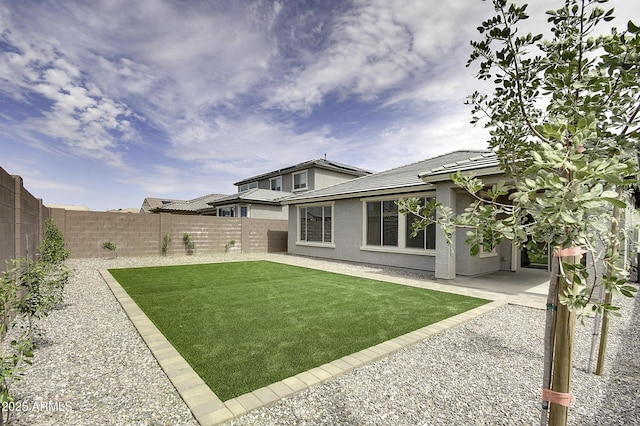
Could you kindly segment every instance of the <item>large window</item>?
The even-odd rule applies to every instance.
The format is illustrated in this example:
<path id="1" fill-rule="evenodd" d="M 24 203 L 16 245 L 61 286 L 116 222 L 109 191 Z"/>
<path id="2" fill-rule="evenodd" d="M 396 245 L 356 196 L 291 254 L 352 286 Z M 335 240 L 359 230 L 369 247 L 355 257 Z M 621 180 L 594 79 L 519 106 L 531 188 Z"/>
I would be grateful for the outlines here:
<path id="1" fill-rule="evenodd" d="M 244 192 L 258 187 L 258 183 L 256 182 L 251 182 L 253 183 L 245 184 L 241 185 L 238 192 Z"/>
<path id="2" fill-rule="evenodd" d="M 367 245 L 392 246 L 398 246 L 398 208 L 394 201 L 376 201 L 374 202 L 367 202 Z"/>
<path id="3" fill-rule="evenodd" d="M 407 215 L 406 224 L 406 246 L 409 248 L 435 249 L 436 228 L 436 224 L 430 224 L 424 229 L 418 232 L 415 237 L 410 236 L 412 233 L 411 226 L 418 217 L 411 213 Z M 422 198 L 420 205 L 424 205 L 433 198 L 428 197 L 426 198 Z"/>
<path id="4" fill-rule="evenodd" d="M 312 206 L 299 208 L 300 237 L 299 241 L 322 243 L 332 243 L 332 205 L 323 205 L 321 206 Z"/>
<path id="5" fill-rule="evenodd" d="M 418 217 L 412 214 L 404 215 L 399 213 L 396 199 L 390 200 L 375 200 L 363 202 L 364 214 L 364 224 L 363 229 L 364 235 L 362 250 L 404 252 L 416 254 L 433 254 L 429 250 L 436 250 L 436 227 L 432 224 L 412 237 L 411 225 Z M 421 205 L 425 205 L 432 197 L 423 197 L 419 200 Z"/>
<path id="6" fill-rule="evenodd" d="M 231 206 L 224 206 L 226 207 L 222 207 L 218 208 L 218 210 L 217 215 L 221 217 L 235 217 L 235 208 Z"/>
<path id="7" fill-rule="evenodd" d="M 270 189 L 276 191 L 282 191 L 282 178 L 280 175 L 279 177 L 273 178 L 270 179 Z"/>
<path id="8" fill-rule="evenodd" d="M 295 173 L 293 175 L 293 189 L 296 190 L 307 189 L 307 172 L 306 170 L 301 172 Z"/>

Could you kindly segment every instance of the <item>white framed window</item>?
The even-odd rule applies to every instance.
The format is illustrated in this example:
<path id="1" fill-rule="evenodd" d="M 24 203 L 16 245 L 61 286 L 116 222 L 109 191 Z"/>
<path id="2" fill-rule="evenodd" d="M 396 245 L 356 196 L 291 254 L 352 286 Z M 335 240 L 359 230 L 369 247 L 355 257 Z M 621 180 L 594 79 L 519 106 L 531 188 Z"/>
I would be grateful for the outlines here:
<path id="1" fill-rule="evenodd" d="M 256 182 L 251 182 L 251 183 L 240 185 L 239 188 L 238 192 L 245 192 L 251 189 L 254 189 L 258 187 L 258 183 Z"/>
<path id="2" fill-rule="evenodd" d="M 420 255 L 435 255 L 436 241 L 436 228 L 433 224 L 418 232 L 415 237 L 411 236 L 412 232 L 411 226 L 417 217 L 412 214 L 404 215 L 399 213 L 396 202 L 397 198 L 372 198 L 370 199 L 362 199 L 363 211 L 363 240 L 360 249 L 367 251 L 393 252 Z M 426 195 L 418 196 L 422 206 L 434 197 Z"/>
<path id="3" fill-rule="evenodd" d="M 270 179 L 270 189 L 274 191 L 282 191 L 282 177 L 280 176 L 273 178 Z"/>
<path id="4" fill-rule="evenodd" d="M 304 171 L 298 172 L 292 174 L 293 180 L 293 187 L 294 191 L 297 190 L 301 190 L 306 189 L 308 188 L 307 179 L 307 172 L 305 169 Z"/>
<path id="5" fill-rule="evenodd" d="M 333 245 L 334 222 L 333 217 L 333 204 L 318 204 L 298 207 L 298 243 L 306 243 L 326 245 Z"/>
<path id="6" fill-rule="evenodd" d="M 244 206 L 240 206 L 240 217 L 250 217 L 250 206 L 246 205 L 242 205 Z"/>
<path id="7" fill-rule="evenodd" d="M 415 248 L 429 250 L 435 250 L 436 234 L 436 226 L 434 223 L 430 224 L 424 229 L 418 232 L 415 237 L 410 236 L 412 233 L 411 226 L 418 217 L 411 213 L 409 213 L 406 218 L 406 248 Z M 434 198 L 432 197 L 422 197 L 420 200 L 420 205 L 423 206 Z"/>
<path id="8" fill-rule="evenodd" d="M 235 217 L 235 208 L 232 206 L 222 206 L 224 207 L 219 207 L 218 210 L 217 215 L 221 217 Z"/>
<path id="9" fill-rule="evenodd" d="M 373 246 L 398 246 L 398 232 L 399 228 L 398 215 L 398 207 L 393 200 L 387 200 L 383 201 L 374 201 L 366 202 L 366 223 L 367 227 L 366 238 L 366 245 Z"/>

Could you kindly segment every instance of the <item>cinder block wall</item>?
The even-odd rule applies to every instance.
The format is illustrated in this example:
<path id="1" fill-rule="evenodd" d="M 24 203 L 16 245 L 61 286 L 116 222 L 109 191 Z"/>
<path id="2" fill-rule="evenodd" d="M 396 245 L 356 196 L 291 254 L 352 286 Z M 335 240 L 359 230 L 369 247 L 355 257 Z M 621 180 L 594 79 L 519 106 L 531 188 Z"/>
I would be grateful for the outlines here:
<path id="1" fill-rule="evenodd" d="M 15 253 L 14 249 L 15 245 L 15 211 L 14 207 L 15 203 L 15 183 L 13 177 L 7 173 L 4 169 L 0 168 L 0 263 L 0 270 L 5 270 L 5 262 L 13 258 Z"/>
<path id="2" fill-rule="evenodd" d="M 171 235 L 171 241 L 168 247 L 168 255 L 177 255 L 186 254 L 186 249 L 183 240 L 184 233 L 188 233 L 195 244 L 194 254 L 202 253 L 204 254 L 221 253 L 225 251 L 225 244 L 231 241 L 235 241 L 234 250 L 241 249 L 240 246 L 242 236 L 241 223 L 239 218 L 228 218 L 207 216 L 178 215 L 166 213 L 152 216 L 159 216 L 161 225 L 160 228 L 160 240 L 168 233 Z"/>
<path id="3" fill-rule="evenodd" d="M 24 188 L 22 177 L 10 175 L 0 167 L 0 271 L 5 270 L 5 264 L 9 260 L 28 255 L 33 259 L 44 234 L 44 223 L 47 218 L 52 217 L 64 235 L 67 247 L 71 253 L 71 258 L 112 257 L 113 253 L 102 248 L 103 243 L 109 241 L 116 245 L 117 256 L 156 256 L 161 254 L 163 235 L 170 233 L 172 240 L 169 245 L 168 255 L 187 255 L 182 236 L 188 232 L 195 243 L 194 255 L 201 254 L 224 253 L 226 244 L 230 246 L 229 251 L 253 253 L 260 252 L 287 252 L 287 220 L 277 220 L 167 214 L 146 214 L 80 211 L 46 208 L 43 203 Z"/>
<path id="4" fill-rule="evenodd" d="M 160 217 L 156 215 L 145 215 L 129 213 L 78 211 L 51 209 L 51 215 L 57 223 L 63 233 L 67 247 L 71 253 L 71 257 L 113 257 L 113 253 L 102 248 L 103 243 L 110 242 L 116 245 L 116 252 L 118 256 L 149 256 L 159 254 L 159 233 Z"/>
<path id="5" fill-rule="evenodd" d="M 242 225 L 243 233 L 242 248 L 243 252 L 249 253 L 264 252 L 287 252 L 288 228 L 288 221 L 284 220 L 258 219 L 242 218 Z"/>
<path id="6" fill-rule="evenodd" d="M 6 262 L 12 259 L 28 256 L 33 259 L 43 236 L 45 219 L 49 217 L 49 209 L 42 205 L 42 200 L 35 197 L 24 188 L 22 178 L 18 176 L 12 176 L 0 167 L 0 271 L 4 271 L 6 267 Z"/>
<path id="7" fill-rule="evenodd" d="M 71 252 L 71 257 L 81 258 L 104 257 L 112 257 L 114 254 L 102 248 L 104 242 L 109 241 L 116 245 L 117 256 L 156 256 L 161 254 L 163 237 L 169 233 L 171 238 L 167 252 L 168 256 L 187 255 L 183 239 L 184 233 L 189 233 L 195 244 L 194 255 L 224 253 L 226 244 L 235 241 L 228 251 L 253 253 L 260 252 L 286 252 L 287 245 L 287 220 L 273 220 L 168 214 L 144 214 L 107 212 L 68 211 L 57 209 L 51 209 L 51 214 L 64 234 L 67 247 Z"/>

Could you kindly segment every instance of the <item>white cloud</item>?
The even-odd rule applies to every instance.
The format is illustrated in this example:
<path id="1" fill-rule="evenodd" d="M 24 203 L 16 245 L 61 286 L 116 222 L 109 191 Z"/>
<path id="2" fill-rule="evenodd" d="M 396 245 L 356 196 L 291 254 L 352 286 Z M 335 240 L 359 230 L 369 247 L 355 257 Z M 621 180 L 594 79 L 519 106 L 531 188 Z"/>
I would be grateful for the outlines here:
<path id="1" fill-rule="evenodd" d="M 320 156 L 332 147 L 338 141 L 329 136 L 329 128 L 322 128 L 304 132 L 297 132 L 293 126 L 289 124 L 270 121 L 260 116 L 245 115 L 241 118 L 235 119 L 220 117 L 214 120 L 205 120 L 198 118 L 191 119 L 178 123 L 172 136 L 173 146 L 168 154 L 182 161 L 199 163 L 202 170 L 229 173 L 240 178 L 310 159 L 309 156 Z"/>
<path id="2" fill-rule="evenodd" d="M 57 51 L 53 46 L 46 43 L 41 44 L 16 30 L 6 30 L 2 35 L 4 39 L 15 47 L 15 51 L 5 51 L 0 54 L 0 63 L 5 63 L 0 68 L 0 90 L 10 94 L 17 100 L 26 101 L 40 109 L 40 115 L 32 116 L 21 123 L 21 130 L 43 135 L 63 142 L 73 154 L 103 160 L 114 166 L 125 167 L 121 155 L 116 149 L 120 142 L 131 137 L 129 122 L 124 118 L 132 114 L 125 104 L 99 95 L 95 90 L 90 91 L 86 89 L 80 71 Z M 32 94 L 40 95 L 43 99 L 33 98 Z"/>
<path id="3" fill-rule="evenodd" d="M 469 29 L 458 28 L 456 23 L 475 14 L 487 6 L 434 1 L 390 1 L 360 1 L 355 9 L 339 17 L 331 24 L 328 46 L 325 50 L 307 57 L 307 61 L 287 77 L 285 83 L 276 88 L 267 105 L 294 111 L 309 112 L 330 94 L 335 93 L 342 97 L 355 96 L 364 101 L 375 100 L 391 91 L 401 98 L 415 98 L 421 95 L 431 95 L 433 91 L 415 93 L 415 89 L 434 79 L 451 73 L 452 68 L 459 68 L 466 60 Z M 454 76 L 461 73 L 456 70 Z"/>

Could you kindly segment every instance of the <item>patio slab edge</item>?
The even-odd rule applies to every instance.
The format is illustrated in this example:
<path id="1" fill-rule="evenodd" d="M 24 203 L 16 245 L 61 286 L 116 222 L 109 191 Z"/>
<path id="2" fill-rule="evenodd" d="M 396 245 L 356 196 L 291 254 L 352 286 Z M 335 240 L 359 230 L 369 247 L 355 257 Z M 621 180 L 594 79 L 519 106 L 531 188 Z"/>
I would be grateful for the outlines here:
<path id="1" fill-rule="evenodd" d="M 397 352 L 406 347 L 412 346 L 432 336 L 448 329 L 456 327 L 507 304 L 507 299 L 499 299 L 425 327 L 413 331 L 309 370 L 262 388 L 223 402 L 217 396 L 179 354 L 151 321 L 140 309 L 107 269 L 100 269 L 99 272 L 157 361 L 200 425 L 209 426 L 224 424 L 253 410 L 275 404 L 280 399 L 321 384 L 351 371 Z M 171 356 L 167 356 L 167 347 L 172 347 Z"/>

